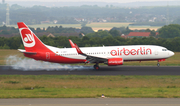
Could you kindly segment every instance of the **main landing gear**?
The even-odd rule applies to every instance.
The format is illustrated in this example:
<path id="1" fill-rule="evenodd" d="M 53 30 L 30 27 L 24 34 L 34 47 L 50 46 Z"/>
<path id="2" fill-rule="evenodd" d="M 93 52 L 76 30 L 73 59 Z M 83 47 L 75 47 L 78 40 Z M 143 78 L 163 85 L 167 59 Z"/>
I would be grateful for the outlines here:
<path id="1" fill-rule="evenodd" d="M 99 66 L 97 62 L 94 66 L 94 69 L 98 70 L 99 68 Z"/>

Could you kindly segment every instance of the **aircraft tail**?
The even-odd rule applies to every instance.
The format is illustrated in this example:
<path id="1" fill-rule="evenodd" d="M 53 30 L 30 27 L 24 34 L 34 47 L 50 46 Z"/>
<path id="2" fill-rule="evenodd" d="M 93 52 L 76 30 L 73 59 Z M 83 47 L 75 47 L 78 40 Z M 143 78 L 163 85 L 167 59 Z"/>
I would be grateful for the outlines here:
<path id="1" fill-rule="evenodd" d="M 26 51 L 24 52 L 30 52 L 28 53 L 32 52 L 43 51 L 48 50 L 48 49 L 38 37 L 29 29 L 27 25 L 24 24 L 26 23 L 20 22 L 17 23 L 19 30 L 23 43 L 24 47 Z"/>

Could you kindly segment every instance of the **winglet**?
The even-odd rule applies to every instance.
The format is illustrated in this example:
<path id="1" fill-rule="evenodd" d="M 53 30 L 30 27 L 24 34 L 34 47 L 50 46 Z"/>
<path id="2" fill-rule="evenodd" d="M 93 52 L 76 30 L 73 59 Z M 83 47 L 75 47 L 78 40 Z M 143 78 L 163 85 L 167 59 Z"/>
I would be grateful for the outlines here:
<path id="1" fill-rule="evenodd" d="M 69 39 L 70 44 L 72 48 L 76 48 L 73 42 Z"/>
<path id="2" fill-rule="evenodd" d="M 80 54 L 84 54 L 77 45 L 78 44 L 74 44 L 75 47 L 79 55 Z"/>

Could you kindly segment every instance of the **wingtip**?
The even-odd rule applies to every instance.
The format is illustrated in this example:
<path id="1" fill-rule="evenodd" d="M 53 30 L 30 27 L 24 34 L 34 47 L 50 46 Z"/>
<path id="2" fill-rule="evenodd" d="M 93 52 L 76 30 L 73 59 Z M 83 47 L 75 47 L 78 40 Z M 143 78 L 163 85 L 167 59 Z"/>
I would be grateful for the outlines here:
<path id="1" fill-rule="evenodd" d="M 71 39 L 69 39 L 70 44 L 72 48 L 75 48 L 75 46 L 73 42 L 72 43 Z"/>
<path id="2" fill-rule="evenodd" d="M 79 54 L 83 54 L 83 53 L 77 45 L 78 44 L 74 43 L 76 49 L 78 53 Z"/>

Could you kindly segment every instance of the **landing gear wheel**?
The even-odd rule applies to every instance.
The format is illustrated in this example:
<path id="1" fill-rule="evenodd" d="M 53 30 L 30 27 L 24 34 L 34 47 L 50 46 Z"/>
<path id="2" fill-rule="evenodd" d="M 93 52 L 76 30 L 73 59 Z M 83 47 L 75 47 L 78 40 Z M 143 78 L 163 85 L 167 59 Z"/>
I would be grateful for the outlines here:
<path id="1" fill-rule="evenodd" d="M 160 63 L 157 63 L 158 68 L 160 65 Z"/>
<path id="2" fill-rule="evenodd" d="M 99 66 L 98 65 L 94 65 L 94 69 L 98 70 L 99 68 Z"/>

